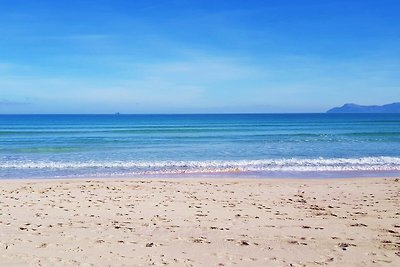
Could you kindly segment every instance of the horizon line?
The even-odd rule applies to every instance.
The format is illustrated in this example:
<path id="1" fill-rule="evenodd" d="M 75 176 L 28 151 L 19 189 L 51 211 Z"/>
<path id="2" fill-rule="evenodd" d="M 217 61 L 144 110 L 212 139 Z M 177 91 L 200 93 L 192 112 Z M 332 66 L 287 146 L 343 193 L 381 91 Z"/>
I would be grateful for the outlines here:
<path id="1" fill-rule="evenodd" d="M 222 113 L 20 113 L 22 114 L 16 113 L 0 113 L 0 116 L 5 116 L 9 115 L 13 116 L 38 115 L 48 115 L 52 116 L 57 115 L 74 115 L 78 116 L 81 115 L 100 115 L 119 116 L 142 115 L 283 115 L 287 114 L 287 115 L 291 114 L 295 115 L 296 114 L 300 115 L 303 114 L 336 114 L 334 115 L 341 114 L 399 114 L 394 112 L 383 113 L 371 112 L 354 112 L 340 113 L 318 112 L 237 112 L 239 113 L 231 112 L 224 112 L 226 113 L 220 112 Z"/>

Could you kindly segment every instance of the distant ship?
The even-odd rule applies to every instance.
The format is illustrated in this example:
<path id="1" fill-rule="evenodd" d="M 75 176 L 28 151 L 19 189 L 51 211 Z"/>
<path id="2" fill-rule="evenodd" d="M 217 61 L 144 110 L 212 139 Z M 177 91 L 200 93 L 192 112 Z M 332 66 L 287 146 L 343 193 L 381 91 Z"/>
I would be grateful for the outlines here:
<path id="1" fill-rule="evenodd" d="M 115 115 L 117 116 L 121 115 L 120 112 L 116 112 Z"/>

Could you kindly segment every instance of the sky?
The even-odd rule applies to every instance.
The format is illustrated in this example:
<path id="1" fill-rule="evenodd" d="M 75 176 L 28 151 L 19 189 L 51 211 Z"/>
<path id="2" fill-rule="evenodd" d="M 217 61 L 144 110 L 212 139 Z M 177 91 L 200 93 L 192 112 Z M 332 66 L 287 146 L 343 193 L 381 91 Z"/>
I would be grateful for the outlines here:
<path id="1" fill-rule="evenodd" d="M 400 102 L 400 0 L 337 0 L 333 1 L 311 0 L 146 0 L 140 1 L 118 0 L 34 0 L 0 0 L 0 114 L 55 113 L 166 113 L 321 112 L 344 103 L 377 104 Z"/>

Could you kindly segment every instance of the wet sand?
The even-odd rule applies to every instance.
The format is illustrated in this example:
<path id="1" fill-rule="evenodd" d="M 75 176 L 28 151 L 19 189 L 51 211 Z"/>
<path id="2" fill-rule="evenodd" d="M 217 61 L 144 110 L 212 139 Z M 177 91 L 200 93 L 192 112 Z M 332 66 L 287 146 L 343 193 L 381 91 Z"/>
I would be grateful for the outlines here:
<path id="1" fill-rule="evenodd" d="M 393 178 L 309 180 L 267 179 L 164 179 L 140 180 L 136 179 L 58 180 L 14 180 L 0 181 L 0 266 L 69 266 L 146 266 L 150 265 L 191 266 L 361 266 L 400 266 L 400 180 Z"/>

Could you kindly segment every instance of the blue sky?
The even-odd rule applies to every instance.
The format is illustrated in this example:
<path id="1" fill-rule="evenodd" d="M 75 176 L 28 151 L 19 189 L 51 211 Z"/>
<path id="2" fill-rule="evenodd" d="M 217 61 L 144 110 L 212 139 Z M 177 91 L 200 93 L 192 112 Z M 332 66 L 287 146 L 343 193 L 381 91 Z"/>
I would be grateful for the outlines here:
<path id="1" fill-rule="evenodd" d="M 0 113 L 147 113 L 260 112 L 322 112 L 331 107 L 348 102 L 363 104 L 381 104 L 400 101 L 400 0 L 353 0 L 317 1 L 283 0 L 269 1 L 167 0 L 126 1 L 118 0 L 70 0 L 66 1 L 40 0 L 1 0 L 0 5 Z"/>

